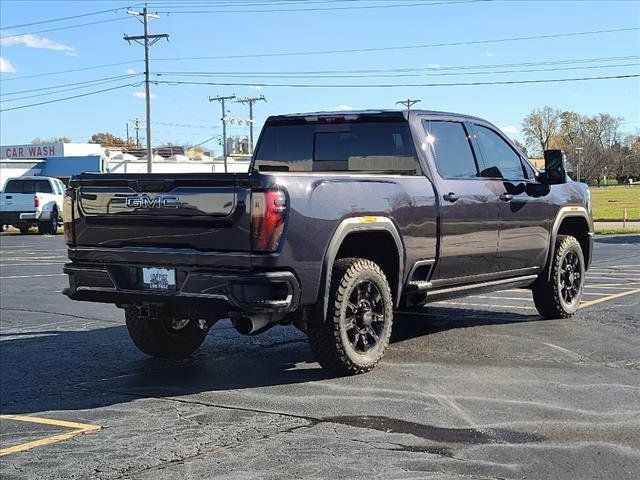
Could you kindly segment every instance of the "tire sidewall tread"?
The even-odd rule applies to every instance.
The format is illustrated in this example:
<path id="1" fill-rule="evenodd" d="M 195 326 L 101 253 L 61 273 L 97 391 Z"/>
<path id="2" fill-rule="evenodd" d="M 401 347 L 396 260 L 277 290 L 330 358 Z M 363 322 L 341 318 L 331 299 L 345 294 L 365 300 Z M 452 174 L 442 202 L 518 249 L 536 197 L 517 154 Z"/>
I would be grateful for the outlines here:
<path id="1" fill-rule="evenodd" d="M 324 367 L 341 374 L 350 375 L 368 372 L 375 367 L 382 357 L 388 345 L 392 327 L 393 317 L 393 299 L 387 279 L 380 267 L 376 263 L 366 259 L 349 257 L 336 260 L 332 272 L 332 279 L 330 289 L 330 302 L 325 323 L 308 324 L 308 334 L 311 347 L 319 363 Z M 369 280 L 376 284 L 383 298 L 385 313 L 385 327 L 376 347 L 373 351 L 365 355 L 346 350 L 351 347 L 344 344 L 349 341 L 343 328 L 343 319 L 346 302 L 351 294 L 354 283 L 361 280 Z"/>

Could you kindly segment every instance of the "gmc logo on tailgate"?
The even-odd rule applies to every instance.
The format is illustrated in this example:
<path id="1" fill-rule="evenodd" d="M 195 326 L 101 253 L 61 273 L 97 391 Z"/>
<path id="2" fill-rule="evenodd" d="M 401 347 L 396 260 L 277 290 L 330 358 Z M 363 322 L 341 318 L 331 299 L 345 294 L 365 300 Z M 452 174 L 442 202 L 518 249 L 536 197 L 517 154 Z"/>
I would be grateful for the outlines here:
<path id="1" fill-rule="evenodd" d="M 126 202 L 126 206 L 130 208 L 179 208 L 179 197 L 175 195 L 160 195 L 150 196 L 146 194 L 127 197 Z"/>

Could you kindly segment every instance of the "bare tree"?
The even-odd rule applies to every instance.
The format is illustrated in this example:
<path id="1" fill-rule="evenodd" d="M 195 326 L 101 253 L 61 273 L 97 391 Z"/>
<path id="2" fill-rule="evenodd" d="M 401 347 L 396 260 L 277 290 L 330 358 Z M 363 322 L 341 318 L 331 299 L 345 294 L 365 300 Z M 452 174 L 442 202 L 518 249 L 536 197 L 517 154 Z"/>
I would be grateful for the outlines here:
<path id="1" fill-rule="evenodd" d="M 543 151 L 557 146 L 560 133 L 560 122 L 562 111 L 546 106 L 539 110 L 534 110 L 522 121 L 522 128 L 527 146 L 536 154 L 541 154 Z"/>

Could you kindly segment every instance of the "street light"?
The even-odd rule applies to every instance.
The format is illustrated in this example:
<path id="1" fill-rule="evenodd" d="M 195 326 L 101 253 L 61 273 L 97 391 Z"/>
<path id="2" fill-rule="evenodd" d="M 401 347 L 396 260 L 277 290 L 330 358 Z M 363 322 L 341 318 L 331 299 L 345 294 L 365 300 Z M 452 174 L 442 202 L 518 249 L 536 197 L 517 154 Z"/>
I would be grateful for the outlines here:
<path id="1" fill-rule="evenodd" d="M 580 182 L 580 167 L 581 153 L 583 149 L 583 147 L 576 147 L 575 150 L 577 154 L 576 176 L 576 181 Z"/>

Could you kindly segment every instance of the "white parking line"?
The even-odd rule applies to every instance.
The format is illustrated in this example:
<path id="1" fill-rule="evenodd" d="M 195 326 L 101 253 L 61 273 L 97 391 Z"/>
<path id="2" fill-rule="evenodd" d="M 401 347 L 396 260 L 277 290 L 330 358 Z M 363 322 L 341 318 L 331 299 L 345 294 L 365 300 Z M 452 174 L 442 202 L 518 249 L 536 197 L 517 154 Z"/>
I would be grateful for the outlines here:
<path id="1" fill-rule="evenodd" d="M 1 275 L 0 280 L 7 279 L 31 278 L 38 277 L 49 277 L 67 275 L 64 273 L 55 273 L 53 274 L 44 274 L 24 275 L 6 276 L 2 276 Z"/>
<path id="2" fill-rule="evenodd" d="M 493 308 L 505 308 L 509 309 L 512 308 L 528 310 L 535 310 L 535 307 L 531 307 L 508 305 L 482 304 L 478 303 L 458 302 L 450 301 L 444 301 L 438 303 L 443 303 L 449 305 L 455 305 L 476 307 Z"/>
<path id="3" fill-rule="evenodd" d="M 4 264 L 0 264 L 0 268 L 6 267 L 17 266 L 31 266 L 52 265 L 63 265 L 67 262 L 40 262 L 38 263 L 24 263 Z"/>

